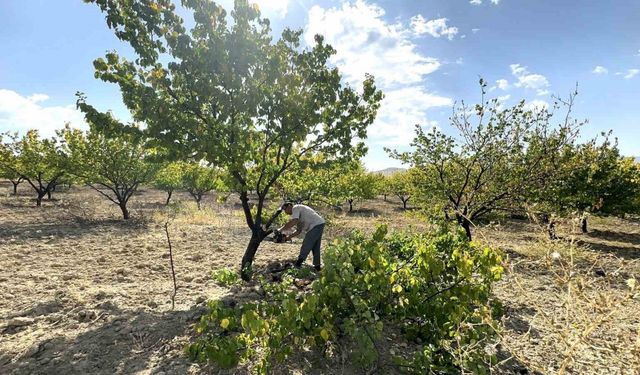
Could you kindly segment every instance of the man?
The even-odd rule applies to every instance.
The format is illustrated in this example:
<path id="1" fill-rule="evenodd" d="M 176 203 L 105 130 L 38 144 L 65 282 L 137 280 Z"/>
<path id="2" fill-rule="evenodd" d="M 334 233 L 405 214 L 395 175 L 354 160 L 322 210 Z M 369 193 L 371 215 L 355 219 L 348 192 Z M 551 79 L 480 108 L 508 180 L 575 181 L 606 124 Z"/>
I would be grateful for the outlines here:
<path id="1" fill-rule="evenodd" d="M 308 206 L 300 204 L 294 204 L 287 202 L 282 205 L 282 210 L 292 217 L 283 227 L 278 230 L 285 233 L 296 225 L 296 231 L 286 238 L 294 237 L 305 231 L 305 236 L 301 248 L 299 256 L 295 264 L 296 267 L 301 267 L 311 250 L 313 253 L 313 264 L 316 271 L 320 271 L 320 251 L 321 241 L 323 233 L 325 221 L 318 213 Z"/>

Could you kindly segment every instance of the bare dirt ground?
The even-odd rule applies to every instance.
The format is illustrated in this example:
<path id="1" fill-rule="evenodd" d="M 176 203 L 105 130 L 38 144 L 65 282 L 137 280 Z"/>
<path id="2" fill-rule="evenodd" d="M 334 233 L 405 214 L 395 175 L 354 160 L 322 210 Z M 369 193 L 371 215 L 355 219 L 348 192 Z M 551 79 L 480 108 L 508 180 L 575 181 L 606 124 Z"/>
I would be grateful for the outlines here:
<path id="1" fill-rule="evenodd" d="M 170 231 L 179 290 L 172 311 L 171 304 L 172 285 L 164 224 L 170 215 L 164 205 L 165 194 L 151 189 L 142 191 L 131 200 L 132 219 L 124 223 L 116 206 L 84 187 L 54 193 L 54 199 L 36 209 L 29 187 L 21 184 L 18 196 L 8 196 L 10 183 L 0 182 L 0 374 L 154 374 L 239 373 L 246 369 L 225 372 L 191 363 L 182 353 L 191 336 L 193 323 L 206 311 L 205 300 L 230 294 L 229 289 L 219 287 L 211 280 L 210 271 L 224 267 L 236 268 L 248 239 L 246 225 L 233 197 L 225 204 L 216 204 L 213 196 L 208 196 L 200 213 L 192 203 L 182 204 L 183 210 L 171 217 Z M 547 241 L 536 225 L 523 221 L 510 221 L 478 229 L 477 239 L 499 247 L 508 255 L 506 277 L 496 285 L 495 296 L 504 306 L 498 357 L 501 361 L 493 372 L 522 374 L 566 372 L 572 374 L 640 374 L 640 300 L 631 296 L 626 280 L 632 277 L 640 278 L 640 221 L 593 218 L 590 234 L 578 234 L 569 222 L 560 227 L 561 241 Z M 395 228 L 424 228 L 424 224 L 402 213 L 398 202 L 363 202 L 355 214 L 331 214 L 326 233 L 327 242 L 356 228 L 371 230 L 380 222 Z M 263 243 L 254 262 L 257 272 L 271 264 L 295 258 L 300 242 L 282 245 Z M 281 368 L 280 373 L 353 373 L 354 369 L 337 367 L 311 354 Z M 230 291 L 237 294 L 253 294 L 251 286 Z M 174 194 L 174 200 L 190 201 L 186 194 Z"/>

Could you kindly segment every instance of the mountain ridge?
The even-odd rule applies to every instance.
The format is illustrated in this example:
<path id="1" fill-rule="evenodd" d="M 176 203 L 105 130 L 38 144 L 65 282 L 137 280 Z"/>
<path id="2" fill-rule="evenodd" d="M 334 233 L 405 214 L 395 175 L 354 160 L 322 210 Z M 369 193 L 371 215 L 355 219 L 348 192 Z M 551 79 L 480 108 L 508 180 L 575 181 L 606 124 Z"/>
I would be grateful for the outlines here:
<path id="1" fill-rule="evenodd" d="M 396 167 L 388 167 L 390 168 L 381 169 L 383 170 L 372 171 L 372 173 L 379 174 L 381 174 L 385 176 L 388 176 L 398 172 L 404 171 L 408 170 L 406 168 Z"/>

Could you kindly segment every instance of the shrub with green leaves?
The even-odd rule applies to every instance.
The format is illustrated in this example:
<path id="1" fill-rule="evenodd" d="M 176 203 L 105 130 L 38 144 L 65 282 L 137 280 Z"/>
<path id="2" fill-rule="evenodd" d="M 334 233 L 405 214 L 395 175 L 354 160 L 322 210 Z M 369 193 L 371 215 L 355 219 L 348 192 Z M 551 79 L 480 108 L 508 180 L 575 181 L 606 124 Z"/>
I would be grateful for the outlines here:
<path id="1" fill-rule="evenodd" d="M 221 268 L 223 269 L 216 270 L 211 273 L 212 279 L 218 284 L 222 286 L 227 286 L 237 284 L 240 282 L 240 277 L 238 273 L 228 268 Z"/>
<path id="2" fill-rule="evenodd" d="M 492 283 L 502 276 L 501 257 L 495 250 L 467 240 L 463 231 L 452 232 L 446 228 L 427 234 L 387 233 L 386 227 L 382 226 L 370 237 L 356 233 L 327 247 L 324 258 L 325 266 L 319 278 L 305 292 L 293 287 L 293 278 L 285 275 L 281 283 L 266 283 L 260 280 L 266 297 L 261 301 L 227 306 L 221 301 L 210 301 L 210 310 L 196 326 L 197 339 L 186 349 L 192 359 L 228 368 L 249 362 L 256 373 L 269 373 L 293 352 L 305 348 L 340 347 L 351 358 L 351 362 L 368 369 L 381 357 L 378 342 L 385 327 L 403 332 L 405 338 L 417 343 L 413 353 L 394 356 L 395 365 L 412 373 L 458 373 L 462 368 L 480 374 L 493 359 L 485 347 L 495 342 L 492 311 L 489 301 Z"/>

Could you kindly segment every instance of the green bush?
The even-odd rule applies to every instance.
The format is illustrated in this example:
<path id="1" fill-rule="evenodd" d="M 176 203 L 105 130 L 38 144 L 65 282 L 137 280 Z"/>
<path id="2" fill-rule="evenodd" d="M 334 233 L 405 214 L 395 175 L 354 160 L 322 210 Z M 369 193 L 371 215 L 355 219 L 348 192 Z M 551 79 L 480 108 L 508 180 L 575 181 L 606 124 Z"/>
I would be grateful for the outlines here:
<path id="1" fill-rule="evenodd" d="M 212 362 L 223 368 L 233 367 L 240 363 L 250 362 L 257 373 L 267 373 L 294 351 L 302 348 L 329 347 L 338 340 L 353 362 L 365 368 L 372 366 L 380 355 L 377 344 L 385 325 L 403 332 L 406 338 L 420 344 L 413 354 L 393 357 L 398 367 L 413 373 L 457 373 L 463 368 L 480 374 L 493 358 L 485 347 L 494 342 L 493 320 L 489 300 L 492 282 L 501 278 L 502 271 L 500 255 L 494 250 L 466 240 L 464 232 L 452 232 L 445 228 L 433 233 L 421 234 L 387 234 L 387 227 L 381 226 L 370 238 L 358 233 L 328 246 L 324 254 L 325 265 L 323 271 L 307 293 L 291 287 L 293 279 L 286 275 L 281 283 L 262 283 L 266 296 L 263 301 L 227 307 L 220 301 L 210 301 L 210 310 L 196 326 L 196 340 L 186 348 L 191 358 L 203 362 Z"/>
<path id="2" fill-rule="evenodd" d="M 240 277 L 238 273 L 228 268 L 223 268 L 218 270 L 212 271 L 211 276 L 216 283 L 221 286 L 228 286 L 240 283 Z"/>

